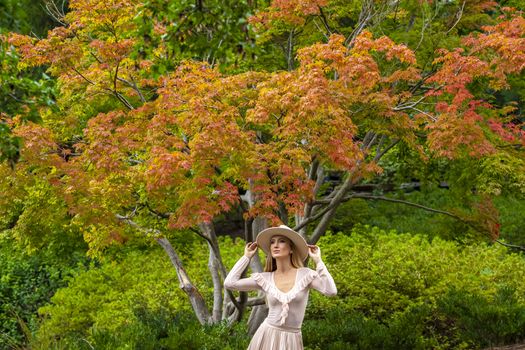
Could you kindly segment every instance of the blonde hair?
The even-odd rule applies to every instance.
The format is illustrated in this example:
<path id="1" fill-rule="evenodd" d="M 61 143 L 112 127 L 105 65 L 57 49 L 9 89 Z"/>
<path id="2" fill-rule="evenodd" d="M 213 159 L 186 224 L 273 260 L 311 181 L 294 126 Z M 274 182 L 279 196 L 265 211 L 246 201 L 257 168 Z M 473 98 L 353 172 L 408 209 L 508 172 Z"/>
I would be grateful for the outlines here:
<path id="1" fill-rule="evenodd" d="M 294 268 L 299 268 L 304 267 L 303 261 L 301 259 L 299 255 L 300 254 L 293 254 L 294 248 L 295 250 L 295 245 L 291 240 L 287 239 L 289 243 L 292 253 L 290 254 L 291 264 Z M 272 256 L 270 251 L 266 256 L 266 260 L 265 265 L 264 272 L 272 272 L 276 270 L 277 269 L 275 257 L 274 259 Z"/>

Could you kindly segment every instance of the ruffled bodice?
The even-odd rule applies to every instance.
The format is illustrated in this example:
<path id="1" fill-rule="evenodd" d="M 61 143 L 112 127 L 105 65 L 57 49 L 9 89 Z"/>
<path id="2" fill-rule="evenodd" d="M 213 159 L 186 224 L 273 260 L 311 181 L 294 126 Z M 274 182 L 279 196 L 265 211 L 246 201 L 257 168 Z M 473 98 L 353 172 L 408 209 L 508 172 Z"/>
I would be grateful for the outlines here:
<path id="1" fill-rule="evenodd" d="M 294 328 L 300 328 L 303 320 L 310 288 L 315 289 L 326 295 L 335 295 L 337 291 L 334 281 L 323 262 L 318 263 L 315 271 L 308 268 L 302 268 L 298 269 L 294 285 L 292 289 L 285 293 L 278 289 L 274 283 L 273 272 L 253 273 L 250 278 L 239 279 L 242 273 L 249 263 L 250 260 L 244 255 L 235 265 L 230 272 L 224 282 L 225 288 L 244 291 L 253 290 L 261 290 L 265 292 L 269 309 L 267 320 L 270 324 Z"/>

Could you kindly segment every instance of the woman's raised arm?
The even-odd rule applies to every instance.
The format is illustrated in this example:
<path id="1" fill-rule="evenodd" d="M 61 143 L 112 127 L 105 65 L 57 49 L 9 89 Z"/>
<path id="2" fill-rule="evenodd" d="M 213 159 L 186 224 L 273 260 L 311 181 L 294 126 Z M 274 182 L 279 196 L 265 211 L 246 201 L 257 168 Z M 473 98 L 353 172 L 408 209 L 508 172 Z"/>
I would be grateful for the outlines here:
<path id="1" fill-rule="evenodd" d="M 257 247 L 256 243 L 248 243 L 245 248 L 245 255 L 242 256 L 233 267 L 227 276 L 224 281 L 224 287 L 227 289 L 241 291 L 260 290 L 261 288 L 252 277 L 245 278 L 241 279 L 241 275 L 248 265 L 251 257 L 256 253 Z"/>
<path id="2" fill-rule="evenodd" d="M 320 248 L 314 245 L 309 245 L 309 255 L 316 264 L 316 271 L 318 276 L 310 283 L 311 288 L 315 289 L 325 295 L 330 296 L 335 296 L 337 293 L 337 288 L 333 279 L 325 265 L 321 259 L 321 255 Z"/>

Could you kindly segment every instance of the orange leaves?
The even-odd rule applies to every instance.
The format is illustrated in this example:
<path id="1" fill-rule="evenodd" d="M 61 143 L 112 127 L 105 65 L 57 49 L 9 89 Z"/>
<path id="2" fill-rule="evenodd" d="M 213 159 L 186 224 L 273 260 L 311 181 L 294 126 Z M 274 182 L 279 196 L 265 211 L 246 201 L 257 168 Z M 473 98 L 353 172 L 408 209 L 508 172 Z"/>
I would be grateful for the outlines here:
<path id="1" fill-rule="evenodd" d="M 83 54 L 81 48 L 70 39 L 73 35 L 69 29 L 63 27 L 59 27 L 49 31 L 47 39 L 38 40 L 11 33 L 9 42 L 17 48 L 22 58 L 21 63 L 30 66 L 49 65 L 56 70 L 68 69 L 76 64 L 81 58 Z"/>
<path id="2" fill-rule="evenodd" d="M 464 44 L 470 47 L 474 53 L 482 55 L 490 66 L 493 80 L 490 85 L 495 89 L 501 89 L 507 86 L 506 79 L 506 74 L 518 73 L 525 68 L 525 18 L 519 15 L 514 15 L 509 21 L 505 21 L 494 26 L 489 26 L 483 27 L 485 33 L 477 35 L 471 35 L 463 40 Z"/>
<path id="3" fill-rule="evenodd" d="M 93 207 L 98 214 L 147 204 L 170 215 L 169 228 L 180 228 L 211 220 L 240 202 L 239 190 L 248 190 L 256 200 L 249 215 L 262 215 L 274 220 L 278 211 L 284 209 L 290 214 L 303 212 L 305 203 L 312 202 L 314 184 L 307 174 L 313 160 L 330 169 L 350 172 L 357 178 L 380 173 L 381 169 L 374 157 L 393 141 L 402 140 L 415 148 L 421 146 L 424 137 L 436 155 L 448 157 L 486 155 L 494 150 L 489 132 L 506 141 L 525 140 L 524 131 L 515 125 L 500 124 L 494 112 L 490 120 L 484 113 L 492 107 L 478 102 L 470 86 L 477 78 L 490 79 L 494 86 L 503 86 L 505 74 L 518 71 L 523 64 L 521 54 L 512 55 L 512 50 L 523 51 L 523 21 L 519 19 L 489 28 L 488 32 L 465 41 L 466 48 L 441 52 L 435 64 L 438 69 L 433 77 L 422 80 L 413 51 L 385 37 L 376 38 L 364 30 L 348 48 L 342 35 L 332 35 L 326 43 L 318 43 L 298 50 L 298 68 L 292 71 L 264 73 L 255 72 L 226 76 L 204 62 L 183 62 L 172 73 L 162 74 L 154 53 L 164 50 L 158 47 L 147 47 L 147 61 L 132 53 L 140 39 L 134 29 L 139 1 L 93 0 L 72 0 L 67 27 L 54 29 L 45 40 L 36 41 L 27 37 L 13 35 L 10 40 L 21 52 L 27 65 L 50 64 L 53 73 L 60 76 L 62 89 L 87 104 L 102 92 L 122 101 L 126 97 L 131 103 L 124 112 L 109 103 L 96 111 L 106 111 L 90 118 L 80 141 L 69 150 L 68 161 L 62 165 L 68 187 L 65 194 L 78 212 L 90 215 L 88 208 Z M 294 25 L 303 23 L 306 17 L 317 14 L 326 0 L 290 1 L 274 0 L 268 12 L 258 14 L 258 20 L 263 23 L 276 20 Z M 26 142 L 25 151 L 34 156 L 57 151 L 51 132 L 27 125 L 17 129 Z M 152 19 L 154 35 L 171 34 L 171 30 Z M 428 88 L 429 84 L 436 88 L 426 96 L 412 94 L 420 87 Z M 373 139 L 375 147 L 366 148 Z M 145 99 L 146 90 L 154 90 Z"/>
<path id="4" fill-rule="evenodd" d="M 515 16 L 509 21 L 503 22 L 497 25 L 484 27 L 485 33 L 477 35 L 471 35 L 464 39 L 463 43 L 469 48 L 469 52 L 459 48 L 451 52 L 445 50 L 441 50 L 441 57 L 437 58 L 434 63 L 441 63 L 442 67 L 439 72 L 428 81 L 444 83 L 444 91 L 449 93 L 462 95 L 456 105 L 469 98 L 466 85 L 471 82 L 477 77 L 484 76 L 490 78 L 490 86 L 494 89 L 501 89 L 507 86 L 506 75 L 513 73 L 518 73 L 525 68 L 525 19 L 520 16 Z"/>
<path id="5" fill-rule="evenodd" d="M 521 126 L 506 124 L 505 119 L 497 120 L 492 116 L 498 114 L 505 115 L 510 111 L 508 106 L 501 107 L 500 111 L 487 112 L 496 108 L 487 102 L 476 98 L 472 85 L 478 81 L 482 81 L 492 89 L 501 89 L 507 86 L 507 75 L 521 72 L 525 67 L 525 20 L 521 17 L 514 17 L 510 20 L 491 27 L 484 27 L 485 33 L 469 36 L 462 42 L 468 47 L 456 49 L 452 51 L 442 50 L 434 63 L 439 65 L 439 69 L 427 82 L 440 84 L 435 90 L 429 92 L 427 96 L 438 96 L 434 110 L 438 113 L 437 122 L 429 124 L 429 145 L 440 155 L 448 157 L 467 156 L 481 156 L 495 151 L 494 136 L 498 137 L 499 141 L 510 142 L 520 138 Z"/>
<path id="6" fill-rule="evenodd" d="M 495 152 L 495 148 L 488 140 L 483 129 L 479 124 L 479 116 L 472 111 L 464 115 L 459 115 L 453 112 L 445 112 L 441 114 L 436 122 L 428 125 L 427 128 L 430 131 L 428 135 L 428 143 L 432 150 L 439 156 L 450 158 L 457 158 L 463 156 L 474 157 L 478 157 Z"/>
<path id="7" fill-rule="evenodd" d="M 364 133 L 373 125 L 376 131 L 409 140 L 416 125 L 410 121 L 406 113 L 392 109 L 400 99 L 407 99 L 412 95 L 405 91 L 397 91 L 391 86 L 403 80 L 413 81 L 419 78 L 419 70 L 411 64 L 416 63 L 413 53 L 405 47 L 384 38 L 374 40 L 370 33 L 366 32 L 357 38 L 355 47 L 347 48 L 344 44 L 344 37 L 334 34 L 326 44 L 320 43 L 299 50 L 298 57 L 300 65 L 295 71 L 274 73 L 271 77 L 257 85 L 258 94 L 253 105 L 247 112 L 247 119 L 256 129 L 265 132 L 264 144 L 256 148 L 262 161 L 258 164 L 267 171 L 265 176 L 258 177 L 253 190 L 259 195 L 260 200 L 253 209 L 251 214 L 269 216 L 269 212 L 276 209 L 278 203 L 283 203 L 290 213 L 300 213 L 307 202 L 311 201 L 313 184 L 306 176 L 308 166 L 314 157 L 330 168 L 355 171 L 355 176 L 366 176 L 381 172 L 381 168 L 375 163 L 368 160 L 357 135 Z M 392 62 L 404 68 L 389 75 L 384 74 L 375 53 L 379 53 L 385 62 Z"/>
<path id="8" fill-rule="evenodd" d="M 184 180 L 184 172 L 190 170 L 192 164 L 189 156 L 181 152 L 171 152 L 168 150 L 160 147 L 156 147 L 151 150 L 151 158 L 148 162 L 147 169 L 144 173 L 148 191 L 153 192 L 158 191 L 162 193 L 166 188 L 170 188 L 176 185 L 180 185 Z"/>
<path id="9" fill-rule="evenodd" d="M 78 145 L 79 149 L 83 151 L 86 158 L 95 165 L 98 169 L 103 170 L 108 173 L 117 172 L 122 168 L 124 160 L 123 153 L 119 148 L 118 135 L 114 132 L 122 119 L 126 118 L 123 112 L 116 111 L 105 114 L 101 113 L 96 117 L 91 119 L 85 132 L 87 143 Z"/>
<path id="10" fill-rule="evenodd" d="M 420 78 L 419 70 L 414 66 L 416 62 L 414 53 L 404 45 L 397 45 L 387 37 L 381 37 L 373 40 L 371 32 L 364 31 L 356 38 L 354 46 L 348 48 L 344 46 L 344 37 L 340 35 L 332 35 L 327 44 L 316 44 L 299 50 L 298 57 L 301 64 L 299 69 L 312 70 L 316 67 L 324 73 L 337 72 L 337 81 L 343 83 L 348 87 L 353 88 L 352 95 L 367 95 L 371 90 L 376 88 L 381 82 L 390 83 L 401 80 L 414 81 Z M 374 51 L 383 53 L 386 61 L 396 60 L 401 64 L 407 65 L 404 70 L 401 66 L 390 75 L 381 77 L 381 68 L 377 60 L 373 55 Z"/>
<path id="11" fill-rule="evenodd" d="M 103 33 L 104 38 L 111 36 L 120 36 L 134 26 L 133 19 L 137 13 L 137 8 L 141 5 L 139 0 L 74 0 L 69 3 L 71 11 L 67 14 L 65 19 L 75 31 L 76 30 L 100 34 Z"/>
<path id="12" fill-rule="evenodd" d="M 444 92 L 453 95 L 453 105 L 460 106 L 465 102 L 473 98 L 472 94 L 469 90 L 467 85 L 472 82 L 475 78 L 490 74 L 488 64 L 475 56 L 467 56 L 463 55 L 464 49 L 457 49 L 451 52 L 444 50 L 439 51 L 443 55 L 435 59 L 434 64 L 442 63 L 441 69 L 433 76 L 426 81 L 431 82 L 435 82 L 443 86 L 443 90 L 432 91 L 430 94 L 439 95 Z"/>
<path id="13" fill-rule="evenodd" d="M 134 44 L 134 40 L 129 39 L 125 39 L 118 42 L 109 42 L 98 40 L 93 40 L 89 46 L 96 49 L 97 55 L 102 60 L 107 63 L 113 63 L 118 62 L 122 60 L 128 56 Z"/>
<path id="14" fill-rule="evenodd" d="M 61 159 L 58 153 L 58 147 L 50 130 L 43 126 L 29 122 L 24 124 L 20 125 L 13 129 L 13 134 L 21 138 L 22 139 L 23 147 L 21 154 L 22 160 L 32 165 L 37 165 L 45 167 L 53 166 L 55 167 L 59 167 L 61 163 Z"/>
<path id="15" fill-rule="evenodd" d="M 495 147 L 489 140 L 486 135 L 487 131 L 484 127 L 484 118 L 479 113 L 481 109 L 490 107 L 488 104 L 477 101 L 471 101 L 466 109 L 460 109 L 454 104 L 449 105 L 444 102 L 437 103 L 436 110 L 440 113 L 438 120 L 434 123 L 428 125 L 427 129 L 431 131 L 428 135 L 428 144 L 439 156 L 443 156 L 449 158 L 456 158 L 464 156 L 473 157 L 479 157 L 495 152 Z"/>
<path id="16" fill-rule="evenodd" d="M 144 100 L 139 91 L 140 87 L 135 81 L 141 81 L 140 70 L 147 71 L 151 63 L 142 64 L 141 58 L 134 58 L 131 54 L 138 39 L 135 31 L 137 27 L 135 21 L 141 2 L 133 0 L 78 0 L 69 2 L 70 11 L 64 19 L 64 26 L 49 31 L 47 38 L 36 40 L 13 35 L 11 41 L 17 48 L 21 56 L 21 65 L 32 66 L 47 65 L 51 74 L 59 78 L 66 90 L 84 92 L 87 103 L 102 93 L 113 96 L 129 109 L 134 107 L 133 100 Z M 146 81 L 144 85 L 150 85 L 151 81 Z"/>
<path id="17" fill-rule="evenodd" d="M 367 53 L 371 51 L 384 52 L 387 60 L 397 59 L 401 62 L 411 64 L 416 64 L 416 58 L 414 52 L 407 47 L 408 46 L 395 44 L 390 38 L 383 36 L 375 40 L 373 40 L 371 32 L 363 31 L 356 39 L 353 50 L 358 54 Z"/>
<path id="18" fill-rule="evenodd" d="M 237 187 L 228 182 L 219 183 L 214 189 L 205 186 L 194 188 L 185 188 L 179 193 L 182 200 L 176 212 L 169 217 L 168 228 L 182 228 L 192 226 L 202 222 L 211 222 L 213 218 L 223 212 L 230 210 L 233 205 L 239 202 L 239 195 Z"/>

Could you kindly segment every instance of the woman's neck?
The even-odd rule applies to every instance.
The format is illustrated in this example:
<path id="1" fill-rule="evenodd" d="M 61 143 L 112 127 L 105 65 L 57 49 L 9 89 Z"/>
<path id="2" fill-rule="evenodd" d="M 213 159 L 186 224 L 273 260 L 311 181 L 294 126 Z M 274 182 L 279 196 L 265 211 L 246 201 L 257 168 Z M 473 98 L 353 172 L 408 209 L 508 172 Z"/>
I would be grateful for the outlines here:
<path id="1" fill-rule="evenodd" d="M 276 260 L 276 272 L 278 272 L 279 274 L 283 274 L 293 269 L 295 269 L 292 265 L 289 257 L 285 257 L 277 259 Z"/>

